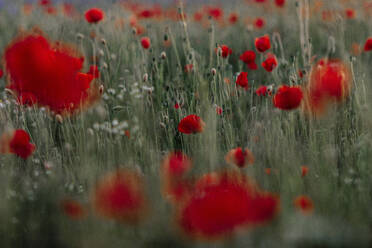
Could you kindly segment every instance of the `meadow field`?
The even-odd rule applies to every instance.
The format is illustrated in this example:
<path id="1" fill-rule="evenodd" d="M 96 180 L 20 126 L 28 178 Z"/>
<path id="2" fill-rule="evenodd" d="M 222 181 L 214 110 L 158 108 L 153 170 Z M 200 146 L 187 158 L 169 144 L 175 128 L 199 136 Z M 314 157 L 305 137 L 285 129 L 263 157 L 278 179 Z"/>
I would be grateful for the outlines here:
<path id="1" fill-rule="evenodd" d="M 290 0 L 182 1 L 41 1 L 5 0 L 0 2 L 0 179 L 0 247 L 72 247 L 76 248 L 147 247 L 300 247 L 372 247 L 372 0 Z"/>

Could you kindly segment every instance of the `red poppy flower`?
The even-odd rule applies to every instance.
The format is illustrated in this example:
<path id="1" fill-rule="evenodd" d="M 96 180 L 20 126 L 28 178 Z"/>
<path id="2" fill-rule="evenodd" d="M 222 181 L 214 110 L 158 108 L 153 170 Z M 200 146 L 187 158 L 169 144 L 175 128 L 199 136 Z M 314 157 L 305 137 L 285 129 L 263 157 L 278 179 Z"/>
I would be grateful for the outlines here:
<path id="1" fill-rule="evenodd" d="M 153 10 L 149 9 L 146 9 L 142 10 L 136 15 L 140 18 L 149 19 L 147 18 L 152 18 L 155 14 Z"/>
<path id="2" fill-rule="evenodd" d="M 150 38 L 148 37 L 143 37 L 141 40 L 141 44 L 144 49 L 149 49 L 151 44 Z"/>
<path id="3" fill-rule="evenodd" d="M 355 10 L 350 8 L 346 9 L 345 12 L 346 18 L 351 19 L 355 18 Z"/>
<path id="4" fill-rule="evenodd" d="M 88 73 L 87 74 L 91 75 L 95 78 L 99 78 L 100 77 L 100 73 L 98 67 L 96 65 L 92 65 L 91 67 L 90 65 L 90 69 Z"/>
<path id="5" fill-rule="evenodd" d="M 237 13 L 231 13 L 228 19 L 230 24 L 234 24 L 238 21 L 239 17 Z"/>
<path id="6" fill-rule="evenodd" d="M 223 109 L 221 107 L 217 106 L 216 107 L 216 111 L 217 115 L 222 115 L 223 111 Z"/>
<path id="7" fill-rule="evenodd" d="M 220 20 L 223 16 L 224 14 L 222 9 L 218 7 L 208 7 L 207 10 L 207 14 L 211 17 L 216 20 Z"/>
<path id="8" fill-rule="evenodd" d="M 103 20 L 104 16 L 104 13 L 102 9 L 96 8 L 91 8 L 85 12 L 85 18 L 88 23 L 93 23 L 95 24 Z"/>
<path id="9" fill-rule="evenodd" d="M 171 152 L 166 158 L 163 162 L 161 172 L 162 177 L 161 177 L 163 185 L 163 193 L 166 199 L 170 200 L 171 202 L 176 203 L 184 198 L 186 194 L 190 191 L 191 185 L 187 179 L 185 178 L 185 174 L 190 170 L 192 165 L 190 159 L 186 155 L 181 152 Z"/>
<path id="10" fill-rule="evenodd" d="M 228 56 L 232 54 L 232 49 L 231 49 L 226 45 L 223 45 L 219 46 L 219 49 L 221 49 L 221 55 L 223 58 L 227 58 Z M 218 53 L 218 49 L 216 49 L 217 54 Z"/>
<path id="11" fill-rule="evenodd" d="M 301 166 L 301 176 L 304 177 L 308 174 L 309 168 L 306 166 Z"/>
<path id="12" fill-rule="evenodd" d="M 298 69 L 298 76 L 301 78 L 305 77 L 304 76 L 304 71 L 300 69 L 299 71 Z"/>
<path id="13" fill-rule="evenodd" d="M 253 164 L 255 159 L 253 153 L 248 149 L 247 148 L 243 150 L 241 147 L 240 147 L 230 150 L 225 157 L 225 159 L 227 163 L 235 165 L 241 168 L 245 167 L 247 165 L 251 165 Z"/>
<path id="14" fill-rule="evenodd" d="M 238 229 L 253 226 L 264 223 L 273 219 L 278 211 L 278 198 L 271 194 L 262 192 L 246 178 L 240 174 L 230 174 L 226 173 L 218 174 L 214 173 L 212 177 L 202 177 L 200 181 L 196 182 L 196 186 L 194 192 L 184 201 L 180 205 L 177 219 L 180 226 L 186 234 L 196 239 L 201 239 L 214 240 L 223 238 L 230 235 Z"/>
<path id="15" fill-rule="evenodd" d="M 255 39 L 255 45 L 256 49 L 260 52 L 264 52 L 270 49 L 271 47 L 270 39 L 268 35 L 266 35 Z"/>
<path id="16" fill-rule="evenodd" d="M 294 204 L 296 208 L 302 212 L 304 214 L 310 214 L 313 212 L 314 206 L 313 202 L 308 196 L 302 195 L 300 196 L 299 196 L 294 200 Z"/>
<path id="17" fill-rule="evenodd" d="M 5 154 L 14 154 L 26 160 L 35 150 L 36 148 L 34 144 L 30 143 L 30 138 L 29 134 L 25 131 L 21 129 L 20 129 L 13 131 L 4 133 L 1 138 L 0 141 L 0 153 Z"/>
<path id="18" fill-rule="evenodd" d="M 203 18 L 203 13 L 201 12 L 195 12 L 194 15 L 194 21 L 197 22 L 201 22 Z"/>
<path id="19" fill-rule="evenodd" d="M 291 87 L 284 85 L 278 89 L 278 90 L 273 99 L 275 107 L 276 107 L 283 110 L 291 110 L 295 109 L 299 107 L 302 101 L 303 97 L 303 93 L 300 87 L 295 86 Z"/>
<path id="20" fill-rule="evenodd" d="M 39 5 L 43 6 L 47 6 L 52 4 L 51 1 L 52 0 L 40 0 L 38 1 Z"/>
<path id="21" fill-rule="evenodd" d="M 367 39 L 365 44 L 364 47 L 364 51 L 366 51 L 367 52 L 372 50 L 372 37 Z"/>
<path id="22" fill-rule="evenodd" d="M 193 71 L 193 64 L 187 64 L 186 66 L 185 64 L 184 71 L 187 73 L 189 73 Z"/>
<path id="23" fill-rule="evenodd" d="M 35 103 L 39 105 L 47 107 L 52 111 L 59 114 L 73 114 L 84 108 L 93 104 L 100 96 L 97 84 L 91 85 L 94 76 L 80 72 L 83 66 L 84 57 L 80 56 L 78 52 L 74 49 L 66 46 L 59 42 L 52 44 L 39 33 L 17 37 L 14 42 L 7 47 L 5 51 L 5 60 L 6 68 L 10 76 L 10 85 L 7 86 L 18 96 L 20 104 L 26 104 Z"/>
<path id="24" fill-rule="evenodd" d="M 264 27 L 266 22 L 265 21 L 263 18 L 257 17 L 259 18 L 256 18 L 254 22 L 254 26 L 258 29 L 260 29 Z"/>
<path id="25" fill-rule="evenodd" d="M 178 126 L 178 131 L 185 134 L 193 134 L 202 132 L 204 129 L 205 124 L 199 116 L 195 115 L 191 115 L 187 116 L 181 120 Z"/>
<path id="26" fill-rule="evenodd" d="M 69 199 L 65 199 L 61 201 L 61 208 L 64 214 L 68 216 L 70 218 L 74 220 L 78 220 L 84 218 L 86 215 L 86 211 L 82 205 L 78 202 L 74 200 Z"/>
<path id="27" fill-rule="evenodd" d="M 74 16 L 77 12 L 77 10 L 75 8 L 73 4 L 67 3 L 63 3 L 63 11 L 64 15 L 65 15 L 69 17 L 70 17 Z"/>
<path id="28" fill-rule="evenodd" d="M 3 77 L 4 73 L 4 72 L 1 68 L 0 70 L 0 79 Z"/>
<path id="29" fill-rule="evenodd" d="M 268 54 L 268 55 L 265 61 L 262 62 L 262 66 L 266 71 L 271 72 L 276 68 L 278 64 L 276 56 L 272 54 Z"/>
<path id="30" fill-rule="evenodd" d="M 256 95 L 259 96 L 263 96 L 270 95 L 271 97 L 271 90 L 268 90 L 270 89 L 266 86 L 260 86 L 256 91 Z"/>
<path id="31" fill-rule="evenodd" d="M 256 70 L 258 68 L 256 62 L 255 64 L 256 56 L 255 51 L 249 50 L 247 51 L 246 51 L 240 56 L 240 60 L 244 62 L 248 67 L 248 68 L 252 70 Z"/>
<path id="32" fill-rule="evenodd" d="M 335 103 L 333 102 L 339 103 L 346 99 L 350 93 L 352 85 L 350 68 L 342 61 L 338 59 L 321 59 L 318 63 L 313 66 L 310 73 L 310 78 L 307 89 L 305 110 L 311 113 L 319 116 L 325 112 L 330 104 Z"/>
<path id="33" fill-rule="evenodd" d="M 284 7 L 286 1 L 284 0 L 275 0 L 275 2 L 276 6 L 280 7 Z"/>
<path id="34" fill-rule="evenodd" d="M 169 154 L 163 162 L 162 170 L 164 175 L 168 178 L 171 177 L 171 178 L 176 177 L 178 178 L 182 176 L 186 173 L 191 169 L 191 161 L 186 155 L 179 151 L 175 152 L 173 152 Z"/>
<path id="35" fill-rule="evenodd" d="M 101 216 L 106 218 L 128 223 L 136 223 L 142 219 L 144 215 L 146 207 L 146 202 L 142 177 L 137 173 L 120 169 L 103 177 L 97 184 L 93 193 L 93 203 L 96 213 Z"/>
<path id="36" fill-rule="evenodd" d="M 245 89 L 246 90 L 248 90 L 249 86 L 248 79 L 248 73 L 246 72 L 241 72 L 238 76 L 236 80 L 236 84 L 241 87 Z"/>

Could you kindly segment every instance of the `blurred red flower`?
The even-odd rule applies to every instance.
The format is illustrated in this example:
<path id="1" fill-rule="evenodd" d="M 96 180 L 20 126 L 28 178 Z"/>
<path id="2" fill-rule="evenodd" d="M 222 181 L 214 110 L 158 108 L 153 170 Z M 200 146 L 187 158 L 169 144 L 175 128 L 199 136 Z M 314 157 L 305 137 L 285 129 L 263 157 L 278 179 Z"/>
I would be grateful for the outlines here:
<path id="1" fill-rule="evenodd" d="M 104 16 L 104 13 L 102 9 L 96 8 L 91 8 L 85 12 L 85 18 L 88 23 L 93 23 L 95 24 L 103 20 Z"/>
<path id="2" fill-rule="evenodd" d="M 0 153 L 5 154 L 14 154 L 26 160 L 35 151 L 36 147 L 34 144 L 30 143 L 30 136 L 25 130 L 19 129 L 17 130 L 16 130 L 4 133 L 0 139 Z"/>
<path id="3" fill-rule="evenodd" d="M 208 16 L 209 16 L 214 19 L 216 20 L 220 20 L 223 16 L 224 15 L 223 10 L 219 7 L 207 7 L 206 9 Z"/>
<path id="4" fill-rule="evenodd" d="M 184 71 L 187 73 L 189 73 L 193 71 L 193 64 L 187 64 L 186 66 L 185 64 Z"/>
<path id="5" fill-rule="evenodd" d="M 219 49 L 221 50 L 221 54 L 220 54 L 223 58 L 227 58 L 228 56 L 232 54 L 232 49 L 230 48 L 226 45 L 220 45 L 222 46 L 218 46 L 220 47 L 216 49 L 217 54 L 219 53 Z"/>
<path id="6" fill-rule="evenodd" d="M 86 215 L 86 211 L 82 204 L 74 200 L 70 199 L 65 199 L 61 201 L 61 208 L 64 214 L 66 215 L 73 220 L 79 220 L 85 217 Z"/>
<path id="7" fill-rule="evenodd" d="M 322 115 L 332 103 L 339 103 L 345 100 L 350 94 L 352 84 L 350 68 L 342 61 L 338 59 L 322 59 L 313 66 L 310 72 L 310 77 L 305 97 L 306 101 L 305 110 L 317 116 Z"/>
<path id="8" fill-rule="evenodd" d="M 94 76 L 80 72 L 83 66 L 84 57 L 80 56 L 76 50 L 59 42 L 52 44 L 43 36 L 37 33 L 29 35 L 22 35 L 15 39 L 5 50 L 5 64 L 11 80 L 8 88 L 13 91 L 18 96 L 20 104 L 36 104 L 47 107 L 52 111 L 59 114 L 72 114 L 82 109 L 89 106 L 99 98 L 98 85 L 91 85 Z"/>
<path id="9" fill-rule="evenodd" d="M 278 211 L 279 201 L 277 197 L 269 193 L 261 191 L 243 175 L 235 173 L 213 173 L 211 176 L 203 177 L 195 183 L 195 188 L 188 198 L 181 202 L 178 211 L 177 221 L 184 233 L 196 239 L 215 240 L 223 238 L 232 234 L 238 229 L 255 226 L 264 223 L 273 219 Z"/>
<path id="10" fill-rule="evenodd" d="M 309 168 L 306 166 L 301 166 L 301 176 L 304 177 L 308 174 Z"/>
<path id="11" fill-rule="evenodd" d="M 231 13 L 228 19 L 230 24 L 234 24 L 238 21 L 239 17 L 237 13 L 233 12 L 234 13 Z"/>
<path id="12" fill-rule="evenodd" d="M 264 35 L 266 36 L 259 37 L 255 39 L 255 45 L 256 49 L 260 52 L 264 52 L 270 49 L 271 47 L 270 39 L 268 35 Z"/>
<path id="13" fill-rule="evenodd" d="M 101 179 L 98 182 L 93 193 L 93 199 L 92 199 L 94 208 L 97 214 L 103 217 L 116 220 L 120 222 L 133 223 L 139 222 L 144 216 L 146 208 L 146 202 L 143 179 L 138 173 L 122 169 L 116 171 L 108 174 Z"/>
<path id="14" fill-rule="evenodd" d="M 247 51 L 246 51 L 240 56 L 240 60 L 244 62 L 248 67 L 248 68 L 252 70 L 256 70 L 258 68 L 256 62 L 255 63 L 256 57 L 255 51 L 249 50 Z"/>
<path id="15" fill-rule="evenodd" d="M 96 65 L 92 65 L 91 67 L 90 65 L 90 69 L 88 73 L 86 73 L 93 76 L 93 78 L 98 78 L 100 77 L 100 73 L 98 67 Z"/>
<path id="16" fill-rule="evenodd" d="M 271 92 L 267 86 L 260 86 L 256 91 L 256 95 L 259 96 L 264 96 L 268 95 L 271 96 Z"/>
<path id="17" fill-rule="evenodd" d="M 253 153 L 248 149 L 247 148 L 243 150 L 241 147 L 240 147 L 230 150 L 225 157 L 226 162 L 230 164 L 238 166 L 240 168 L 242 168 L 246 166 L 247 165 L 251 165 L 253 164 L 255 159 Z"/>
<path id="18" fill-rule="evenodd" d="M 216 106 L 216 111 L 217 115 L 222 115 L 223 111 L 223 110 L 220 106 Z"/>
<path id="19" fill-rule="evenodd" d="M 295 198 L 294 202 L 294 206 L 304 214 L 310 214 L 313 212 L 314 206 L 313 201 L 308 196 L 302 195 Z"/>
<path id="20" fill-rule="evenodd" d="M 203 13 L 198 11 L 194 13 L 194 21 L 197 22 L 201 22 L 203 18 Z"/>
<path id="21" fill-rule="evenodd" d="M 149 49 L 151 45 L 151 42 L 149 37 L 145 37 L 141 38 L 141 44 L 144 49 Z"/>
<path id="22" fill-rule="evenodd" d="M 350 8 L 346 8 L 348 9 L 345 9 L 345 12 L 346 18 L 351 19 L 355 18 L 355 10 Z"/>
<path id="23" fill-rule="evenodd" d="M 280 7 L 284 7 L 286 1 L 284 0 L 275 0 L 275 2 L 276 6 Z"/>
<path id="24" fill-rule="evenodd" d="M 175 151 L 177 152 L 172 152 L 167 155 L 162 164 L 161 171 L 161 176 L 163 187 L 163 193 L 166 199 L 170 200 L 172 202 L 176 203 L 184 198 L 189 191 L 191 186 L 185 176 L 187 172 L 191 169 L 192 164 L 190 159 L 186 155 L 179 151 Z"/>
<path id="25" fill-rule="evenodd" d="M 368 38 L 365 43 L 364 47 L 364 51 L 365 51 L 367 52 L 372 50 L 372 37 L 370 38 Z"/>
<path id="26" fill-rule="evenodd" d="M 192 114 L 187 116 L 181 120 L 178 126 L 178 131 L 185 134 L 193 134 L 202 132 L 204 129 L 205 124 L 199 116 L 195 115 Z"/>
<path id="27" fill-rule="evenodd" d="M 241 72 L 238 76 L 236 80 L 236 85 L 237 85 L 245 89 L 246 90 L 248 90 L 249 86 L 248 79 L 248 73 L 246 72 Z"/>
<path id="28" fill-rule="evenodd" d="M 262 62 L 262 66 L 266 71 L 271 72 L 277 67 L 278 63 L 277 59 L 275 55 L 269 53 L 267 56 L 266 60 Z"/>
<path id="29" fill-rule="evenodd" d="M 39 5 L 43 6 L 47 6 L 52 4 L 51 0 L 40 0 L 38 1 Z"/>
<path id="30" fill-rule="evenodd" d="M 254 22 L 254 26 L 258 29 L 260 29 L 264 27 L 266 22 L 265 21 L 263 18 L 257 17 L 259 18 L 256 18 Z"/>
<path id="31" fill-rule="evenodd" d="M 285 85 L 282 85 L 278 90 L 273 99 L 275 107 L 276 107 L 283 110 L 291 110 L 295 109 L 299 107 L 302 101 L 303 97 L 303 93 L 301 88 L 297 86 L 290 87 Z"/>

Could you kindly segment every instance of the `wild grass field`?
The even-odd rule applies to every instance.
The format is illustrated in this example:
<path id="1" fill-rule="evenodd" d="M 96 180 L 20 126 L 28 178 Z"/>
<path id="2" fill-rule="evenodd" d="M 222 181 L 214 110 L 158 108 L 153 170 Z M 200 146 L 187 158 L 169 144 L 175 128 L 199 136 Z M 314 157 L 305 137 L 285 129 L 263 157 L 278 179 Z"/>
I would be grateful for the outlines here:
<path id="1" fill-rule="evenodd" d="M 2 59 L 0 76 L 0 247 L 108 247 L 372 247 L 372 114 L 371 110 L 372 42 L 372 2 L 368 0 L 269 0 L 140 2 L 136 1 L 9 1 L 0 3 L 0 48 Z"/>

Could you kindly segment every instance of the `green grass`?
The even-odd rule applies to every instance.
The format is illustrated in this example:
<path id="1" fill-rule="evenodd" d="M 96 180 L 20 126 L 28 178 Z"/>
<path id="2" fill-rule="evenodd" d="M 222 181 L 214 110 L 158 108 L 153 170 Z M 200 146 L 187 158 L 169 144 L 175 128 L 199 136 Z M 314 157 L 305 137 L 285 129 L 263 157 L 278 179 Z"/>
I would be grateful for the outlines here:
<path id="1" fill-rule="evenodd" d="M 323 23 L 319 13 L 309 19 L 309 28 L 301 31 L 300 27 L 307 19 L 299 21 L 297 7 L 290 0 L 286 10 L 265 12 L 257 6 L 236 5 L 241 16 L 265 16 L 268 25 L 262 30 L 247 30 L 242 21 L 236 25 L 222 28 L 212 21 L 209 29 L 192 22 L 187 23 L 166 21 L 159 22 L 143 21 L 153 45 L 148 52 L 140 47 L 139 37 L 133 34 L 127 22 L 123 30 L 115 28 L 115 21 L 118 17 L 127 19 L 131 15 L 115 5 L 104 6 L 107 16 L 104 22 L 92 27 L 83 20 L 73 20 L 60 16 L 48 16 L 38 11 L 29 16 L 12 16 L 3 12 L 0 18 L 0 47 L 2 52 L 21 28 L 28 30 L 37 25 L 53 40 L 59 39 L 77 45 L 88 61 L 95 54 L 101 54 L 99 65 L 105 92 L 98 104 L 84 113 L 59 123 L 45 110 L 18 106 L 12 96 L 4 91 L 6 80 L 1 78 L 0 132 L 10 128 L 22 128 L 28 131 L 38 150 L 26 162 L 12 155 L 0 155 L 0 247 L 326 247 L 367 247 L 371 244 L 372 164 L 371 54 L 366 53 L 354 58 L 349 53 L 352 42 L 363 44 L 371 33 L 370 20 L 362 16 L 362 9 L 357 9 L 361 15 L 352 21 L 339 17 L 332 23 Z M 173 224 L 172 206 L 161 197 L 159 169 L 166 152 L 181 149 L 193 159 L 193 173 L 198 176 L 205 172 L 229 168 L 223 158 L 229 150 L 238 146 L 249 147 L 257 159 L 254 165 L 243 170 L 264 189 L 280 195 L 281 208 L 276 220 L 262 227 L 237 234 L 230 240 L 212 244 L 193 242 L 182 238 Z M 297 75 L 298 69 L 309 69 L 308 57 L 300 42 L 301 36 L 312 39 L 303 41 L 312 47 L 311 56 L 341 58 L 351 66 L 353 74 L 352 94 L 344 104 L 336 107 L 324 118 L 317 120 L 308 118 L 299 110 L 288 112 L 275 109 L 270 98 L 257 97 L 254 90 L 262 84 L 273 85 L 274 89 L 282 84 L 305 85 L 306 79 L 300 80 Z M 150 213 L 145 222 L 137 226 L 131 226 L 101 219 L 91 211 L 86 219 L 79 221 L 70 220 L 62 212 L 58 203 L 65 197 L 72 197 L 89 206 L 91 192 L 98 178 L 118 167 L 131 168 L 145 174 Z M 274 36 L 272 52 L 279 58 L 279 67 L 270 74 L 263 70 L 249 71 L 250 90 L 246 91 L 235 87 L 235 74 L 246 69 L 238 57 L 243 51 L 254 48 L 254 38 L 266 34 Z M 188 114 L 198 114 L 206 123 L 206 130 L 200 134 L 185 136 L 176 131 L 179 121 Z M 311 216 L 303 216 L 293 207 L 293 199 L 302 194 L 310 195 L 316 208 Z M 215 55 L 216 44 L 226 44 L 234 50 L 228 61 Z M 183 66 L 194 63 L 194 73 L 184 73 Z M 305 178 L 301 178 L 301 165 L 309 166 L 309 173 Z M 171 47 L 163 47 L 164 35 L 171 40 Z M 221 106 L 225 112 L 220 116 L 216 114 L 215 105 Z M 334 8 L 343 8 L 334 0 L 327 3 Z M 98 35 L 94 41 L 88 36 L 93 29 Z M 183 105 L 178 111 L 173 106 L 178 100 Z M 273 173 L 266 176 L 264 168 L 272 168 Z M 333 39 L 335 49 L 333 53 L 328 41 Z M 163 50 L 167 55 L 166 59 L 159 58 Z M 218 73 L 214 77 L 210 72 L 215 67 Z M 232 83 L 226 84 L 223 78 L 229 78 Z M 142 80 L 145 73 L 149 76 L 147 81 Z M 130 130 L 130 139 L 123 133 Z M 45 169 L 46 163 L 52 166 L 50 170 Z M 145 88 L 154 87 L 150 94 Z M 225 12 L 232 8 L 226 4 Z M 185 11 L 192 13 L 188 5 Z M 84 39 L 76 38 L 81 33 Z"/>

